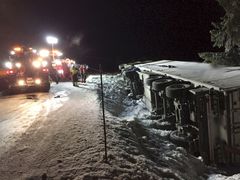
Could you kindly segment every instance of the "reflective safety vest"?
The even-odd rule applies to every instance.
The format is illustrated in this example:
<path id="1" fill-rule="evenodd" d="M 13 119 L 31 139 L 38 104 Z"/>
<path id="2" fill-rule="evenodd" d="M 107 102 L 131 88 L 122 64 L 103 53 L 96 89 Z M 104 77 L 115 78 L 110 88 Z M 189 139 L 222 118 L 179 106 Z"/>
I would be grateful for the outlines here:
<path id="1" fill-rule="evenodd" d="M 74 75 L 78 73 L 78 72 L 77 68 L 73 67 L 71 69 L 71 74 Z"/>

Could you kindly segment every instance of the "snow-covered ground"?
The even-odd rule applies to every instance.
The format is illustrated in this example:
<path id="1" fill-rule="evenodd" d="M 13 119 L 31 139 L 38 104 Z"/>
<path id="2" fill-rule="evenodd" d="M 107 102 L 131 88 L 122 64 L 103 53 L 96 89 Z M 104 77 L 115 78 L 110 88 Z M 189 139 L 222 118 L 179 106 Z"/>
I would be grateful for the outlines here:
<path id="1" fill-rule="evenodd" d="M 105 75 L 103 79 L 104 87 L 106 114 L 108 159 L 107 164 L 104 160 L 104 148 L 100 90 L 99 86 L 100 76 L 90 76 L 87 80 L 87 84 L 80 84 L 79 87 L 75 87 L 69 82 L 52 85 L 50 94 L 42 93 L 25 94 L 0 97 L 0 180 L 11 180 L 26 179 L 30 180 L 51 179 L 71 180 L 86 179 L 182 179 L 192 180 L 199 179 L 207 179 L 211 180 L 220 179 L 240 179 L 240 173 L 230 177 L 221 175 L 220 171 L 213 167 L 209 167 L 205 166 L 201 159 L 188 154 L 185 149 L 178 147 L 169 141 L 168 136 L 171 131 L 164 129 L 166 122 L 152 119 L 144 104 L 141 100 L 133 100 L 128 97 L 129 89 L 120 75 Z"/>
<path id="2" fill-rule="evenodd" d="M 139 153 L 145 157 L 147 162 L 142 169 L 148 169 L 148 176 L 143 176 L 143 179 L 159 179 L 160 177 L 164 178 L 165 176 L 164 172 L 170 173 L 168 178 L 179 179 L 207 179 L 211 180 L 220 179 L 233 179 L 231 180 L 240 179 L 240 174 L 236 174 L 232 176 L 223 176 L 224 172 L 219 170 L 215 167 L 206 167 L 200 158 L 194 157 L 186 152 L 184 148 L 178 147 L 169 141 L 168 136 L 171 131 L 166 125 L 167 121 L 161 120 L 151 119 L 151 116 L 141 99 L 137 100 L 130 99 L 127 95 L 129 93 L 127 85 L 119 74 L 115 76 L 105 76 L 105 98 L 107 110 L 111 111 L 119 118 L 113 123 L 118 125 L 123 132 L 119 131 L 118 135 L 127 143 L 120 148 L 127 153 L 127 156 L 131 156 L 133 158 L 138 159 L 139 155 L 136 156 L 134 149 Z M 240 167 L 238 172 L 240 173 Z"/>

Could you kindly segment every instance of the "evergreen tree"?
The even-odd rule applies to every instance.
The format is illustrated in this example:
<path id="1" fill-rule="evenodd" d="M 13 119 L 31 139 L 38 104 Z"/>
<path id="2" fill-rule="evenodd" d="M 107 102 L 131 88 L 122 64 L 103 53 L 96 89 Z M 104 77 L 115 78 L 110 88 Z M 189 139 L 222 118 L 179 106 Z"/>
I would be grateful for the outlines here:
<path id="1" fill-rule="evenodd" d="M 215 64 L 236 65 L 240 65 L 240 1 L 238 0 L 217 0 L 219 3 L 224 9 L 226 13 L 225 13 L 224 17 L 222 17 L 220 22 L 214 23 L 212 23 L 214 28 L 214 29 L 210 31 L 211 37 L 211 39 L 214 43 L 214 47 L 219 47 L 219 48 L 223 47 L 225 50 L 224 52 L 214 53 L 210 52 L 202 53 L 199 54 L 201 58 L 205 59 L 206 62 L 211 62 Z"/>

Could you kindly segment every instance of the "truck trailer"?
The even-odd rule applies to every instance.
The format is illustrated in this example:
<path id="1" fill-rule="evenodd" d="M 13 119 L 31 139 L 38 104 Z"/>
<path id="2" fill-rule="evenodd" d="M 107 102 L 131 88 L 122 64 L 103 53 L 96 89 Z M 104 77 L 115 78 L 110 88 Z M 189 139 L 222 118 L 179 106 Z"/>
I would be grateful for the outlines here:
<path id="1" fill-rule="evenodd" d="M 190 152 L 197 156 L 201 156 L 206 164 L 240 164 L 240 67 L 234 67 L 218 66 L 205 63 L 164 60 L 154 62 L 125 64 L 119 66 L 125 79 L 128 79 L 131 85 L 131 91 L 135 98 L 142 98 L 149 110 L 160 118 L 170 120 L 174 129 L 170 135 L 170 140 L 180 146 L 184 147 Z"/>

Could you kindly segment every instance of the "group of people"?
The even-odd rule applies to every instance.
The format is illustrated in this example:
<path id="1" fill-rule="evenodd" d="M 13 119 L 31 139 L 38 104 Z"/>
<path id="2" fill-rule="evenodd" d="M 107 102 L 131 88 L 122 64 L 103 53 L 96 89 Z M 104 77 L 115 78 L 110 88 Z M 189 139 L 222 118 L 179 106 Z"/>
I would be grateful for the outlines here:
<path id="1" fill-rule="evenodd" d="M 72 78 L 73 86 L 78 86 L 78 81 L 80 75 L 80 82 L 85 83 L 86 83 L 87 74 L 86 74 L 88 67 L 86 64 L 82 64 L 78 66 L 76 64 L 72 66 L 71 70 L 71 74 Z"/>

